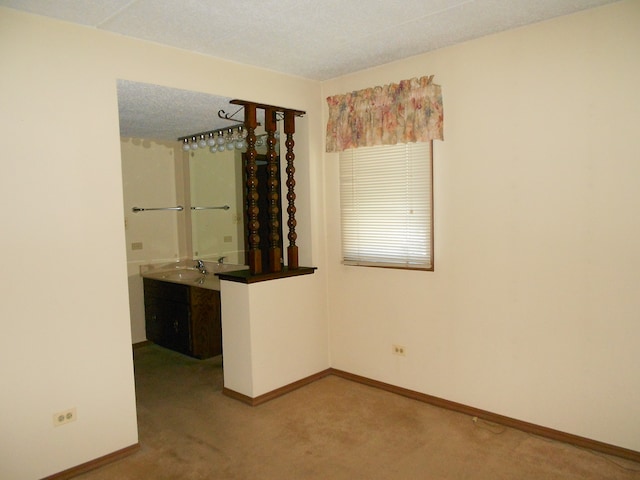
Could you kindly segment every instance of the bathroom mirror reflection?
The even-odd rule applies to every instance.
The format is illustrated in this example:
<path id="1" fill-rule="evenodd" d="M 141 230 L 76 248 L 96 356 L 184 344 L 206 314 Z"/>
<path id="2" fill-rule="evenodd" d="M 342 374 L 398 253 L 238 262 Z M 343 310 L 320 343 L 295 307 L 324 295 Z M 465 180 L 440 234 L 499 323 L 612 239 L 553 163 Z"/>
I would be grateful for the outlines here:
<path id="1" fill-rule="evenodd" d="M 212 153 L 210 145 L 188 149 L 178 138 L 221 129 L 225 131 L 244 122 L 242 109 L 229 103 L 231 98 L 124 80 L 119 80 L 117 85 L 123 167 L 123 178 L 128 260 L 142 262 L 169 261 L 185 258 L 195 258 L 213 261 L 223 259 L 225 263 L 245 264 L 244 201 L 243 159 L 242 154 L 246 148 L 223 148 Z M 178 205 L 185 207 L 182 211 L 155 211 L 132 214 L 131 207 L 147 208 L 174 207 Z M 259 155 L 266 152 L 262 135 L 265 131 L 258 126 L 256 149 Z M 265 120 L 258 117 L 258 122 L 263 125 Z"/>
<path id="2" fill-rule="evenodd" d="M 228 263 L 245 264 L 244 226 L 243 217 L 242 154 L 241 150 L 225 150 L 212 153 L 206 148 L 188 152 L 191 232 L 192 258 L 215 261 L 222 260 Z"/>

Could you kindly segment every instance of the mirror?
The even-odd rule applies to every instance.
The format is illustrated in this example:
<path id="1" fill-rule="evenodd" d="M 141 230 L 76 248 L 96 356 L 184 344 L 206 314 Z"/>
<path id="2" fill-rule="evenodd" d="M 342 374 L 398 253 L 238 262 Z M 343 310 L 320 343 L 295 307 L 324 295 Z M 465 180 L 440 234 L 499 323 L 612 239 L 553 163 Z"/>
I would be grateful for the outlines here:
<path id="1" fill-rule="evenodd" d="M 184 152 L 178 138 L 219 129 L 225 129 L 243 122 L 243 110 L 229 103 L 231 98 L 124 80 L 119 80 L 117 86 L 121 137 L 158 141 L 168 146 L 175 161 L 175 169 L 176 199 L 183 203 L 186 209 L 178 219 L 178 227 L 185 239 L 178 255 L 215 261 L 223 256 L 226 263 L 245 264 L 245 259 L 244 176 L 242 150 L 229 150 L 213 153 L 207 147 Z M 156 221 L 171 228 L 166 220 L 174 217 L 164 216 L 164 212 L 157 212 L 154 216 L 145 217 L 144 222 Z M 262 128 L 258 126 L 256 148 L 259 156 L 266 153 Z M 154 162 L 159 159 L 157 153 L 149 156 L 139 157 L 136 161 Z M 139 175 L 147 174 L 151 183 L 155 177 L 141 166 Z M 191 207 L 218 207 L 229 206 L 229 210 L 204 208 L 192 211 Z M 152 200 L 148 196 L 138 201 L 165 202 L 167 198 Z M 231 119 L 221 118 L 218 114 L 222 109 Z M 263 161 L 258 160 L 259 170 L 266 171 Z M 140 207 L 162 207 L 170 205 L 136 205 Z M 266 234 L 261 234 L 263 243 L 269 242 Z M 267 205 L 260 206 L 261 212 L 267 212 Z M 130 243 L 143 244 L 133 237 Z M 261 200 L 266 200 L 266 194 L 260 193 Z M 264 118 L 258 118 L 258 122 L 264 125 Z M 168 169 L 166 159 L 162 169 Z M 144 221 L 139 217 L 135 217 L 137 222 Z M 143 141 L 139 149 L 146 148 Z M 147 189 L 152 190 L 154 185 L 149 185 Z M 166 249 L 160 256 L 166 256 Z M 147 252 L 155 257 L 154 252 Z M 126 205 L 129 209 L 134 205 Z"/>
<path id="2" fill-rule="evenodd" d="M 223 257 L 226 263 L 247 264 L 246 252 L 248 247 L 245 229 L 246 222 L 245 213 L 245 167 L 244 150 L 235 150 L 212 153 L 207 149 L 199 149 L 189 152 L 189 185 L 191 208 L 192 257 L 205 260 L 216 261 Z M 256 145 L 257 156 L 258 199 L 260 230 L 260 247 L 262 251 L 263 271 L 268 271 L 269 226 L 268 177 L 264 134 L 258 134 Z M 280 251 L 282 251 L 282 221 L 280 227 Z M 282 213 L 281 195 L 278 210 Z M 276 143 L 276 152 L 280 144 Z M 277 159 L 279 165 L 279 155 Z"/>
<path id="3" fill-rule="evenodd" d="M 216 261 L 223 256 L 226 263 L 245 264 L 244 226 L 243 217 L 242 154 L 239 150 L 235 150 L 212 153 L 206 149 L 200 149 L 188 152 L 191 213 L 192 258 Z M 228 209 L 216 208 L 228 206 Z"/>

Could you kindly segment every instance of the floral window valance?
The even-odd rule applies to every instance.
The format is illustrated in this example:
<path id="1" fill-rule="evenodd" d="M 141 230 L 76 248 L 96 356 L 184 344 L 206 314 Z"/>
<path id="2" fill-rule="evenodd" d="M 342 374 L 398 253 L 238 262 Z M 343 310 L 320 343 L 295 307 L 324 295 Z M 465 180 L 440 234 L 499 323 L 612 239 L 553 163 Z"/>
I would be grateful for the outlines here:
<path id="1" fill-rule="evenodd" d="M 433 83 L 433 76 L 423 76 L 380 87 L 378 86 L 345 94 L 328 97 L 329 117 L 327 125 L 326 152 L 337 152 L 352 148 L 377 145 L 392 145 L 398 143 L 423 142 L 435 139 L 443 139 L 443 111 L 441 87 Z"/>

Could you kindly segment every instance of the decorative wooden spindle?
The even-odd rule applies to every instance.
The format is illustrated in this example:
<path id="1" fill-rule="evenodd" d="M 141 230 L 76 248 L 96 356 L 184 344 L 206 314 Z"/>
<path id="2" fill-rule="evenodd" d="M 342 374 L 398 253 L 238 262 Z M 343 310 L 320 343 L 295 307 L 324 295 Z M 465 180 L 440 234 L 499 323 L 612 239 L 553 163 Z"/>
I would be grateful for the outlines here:
<path id="1" fill-rule="evenodd" d="M 258 203 L 258 195 L 257 186 L 258 186 L 255 142 L 256 142 L 255 130 L 257 126 L 256 104 L 245 103 L 245 125 L 247 133 L 246 172 L 247 199 L 248 237 L 249 250 L 248 254 L 249 260 L 249 270 L 253 275 L 262 273 L 262 257 L 260 248 L 259 225 L 258 216 L 259 212 Z"/>
<path id="2" fill-rule="evenodd" d="M 259 226 L 258 187 L 255 142 L 255 129 L 257 125 L 256 109 L 265 110 L 265 130 L 267 131 L 268 167 L 269 232 L 269 256 L 271 273 L 281 274 L 281 261 L 282 255 L 280 243 L 279 171 L 275 149 L 276 118 L 278 114 L 284 116 L 284 131 L 286 136 L 287 186 L 289 241 L 287 249 L 288 270 L 305 269 L 299 266 L 295 215 L 296 211 L 295 202 L 296 197 L 295 192 L 294 144 L 293 135 L 295 131 L 295 117 L 305 115 L 304 111 L 290 109 L 235 99 L 230 101 L 231 104 L 242 105 L 245 110 L 245 123 L 247 134 L 246 170 L 247 174 L 247 221 L 249 250 L 249 270 L 252 275 L 262 274 L 262 256 L 260 248 Z"/>
<path id="3" fill-rule="evenodd" d="M 269 266 L 271 272 L 279 272 L 282 270 L 281 261 L 282 254 L 280 246 L 280 223 L 279 194 L 280 188 L 278 176 L 279 172 L 278 159 L 278 155 L 275 148 L 276 141 L 275 136 L 275 132 L 277 128 L 276 119 L 276 111 L 270 108 L 265 108 L 265 129 L 267 133 L 267 169 L 268 177 L 267 181 L 269 209 Z"/>
<path id="4" fill-rule="evenodd" d="M 288 188 L 287 196 L 288 204 L 287 211 L 289 217 L 287 223 L 289 230 L 288 236 L 289 242 L 287 249 L 288 269 L 295 269 L 299 268 L 298 255 L 298 248 L 296 244 L 297 235 L 295 229 L 297 223 L 295 217 L 296 210 L 295 203 L 296 196 L 295 189 L 296 184 L 294 174 L 295 174 L 294 159 L 295 159 L 293 134 L 295 133 L 295 118 L 296 112 L 291 110 L 284 110 L 284 130 L 286 137 L 286 154 L 287 168 L 286 166 L 287 179 L 286 184 Z"/>

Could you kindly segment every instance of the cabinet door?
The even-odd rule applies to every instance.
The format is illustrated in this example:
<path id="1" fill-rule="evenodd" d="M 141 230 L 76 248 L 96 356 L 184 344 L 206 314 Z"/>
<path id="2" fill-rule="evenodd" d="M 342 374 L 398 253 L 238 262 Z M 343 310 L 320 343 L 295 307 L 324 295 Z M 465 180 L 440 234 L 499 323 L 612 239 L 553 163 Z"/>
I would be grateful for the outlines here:
<path id="1" fill-rule="evenodd" d="M 189 302 L 189 287 L 145 278 L 144 283 L 145 311 L 146 335 L 148 340 L 167 348 L 191 355 L 190 315 Z"/>
<path id="2" fill-rule="evenodd" d="M 144 287 L 146 334 L 149 341 L 173 350 L 201 359 L 208 358 L 222 354 L 222 341 L 220 291 L 211 290 L 144 278 Z"/>
<path id="3" fill-rule="evenodd" d="M 162 342 L 166 335 L 165 329 L 164 327 L 165 323 L 162 317 L 161 310 L 162 312 L 162 305 L 159 305 L 157 299 L 151 297 L 145 296 L 145 327 L 147 340 L 159 344 Z"/>
<path id="4" fill-rule="evenodd" d="M 145 314 L 147 325 L 146 331 L 148 340 L 165 347 L 186 354 L 191 355 L 190 340 L 190 317 L 189 306 L 185 304 L 163 299 L 154 298 L 149 304 L 148 313 Z"/>
<path id="5" fill-rule="evenodd" d="M 220 291 L 191 287 L 191 308 L 192 350 L 193 356 L 202 359 L 216 356 L 222 354 L 221 306 L 220 303 Z"/>

